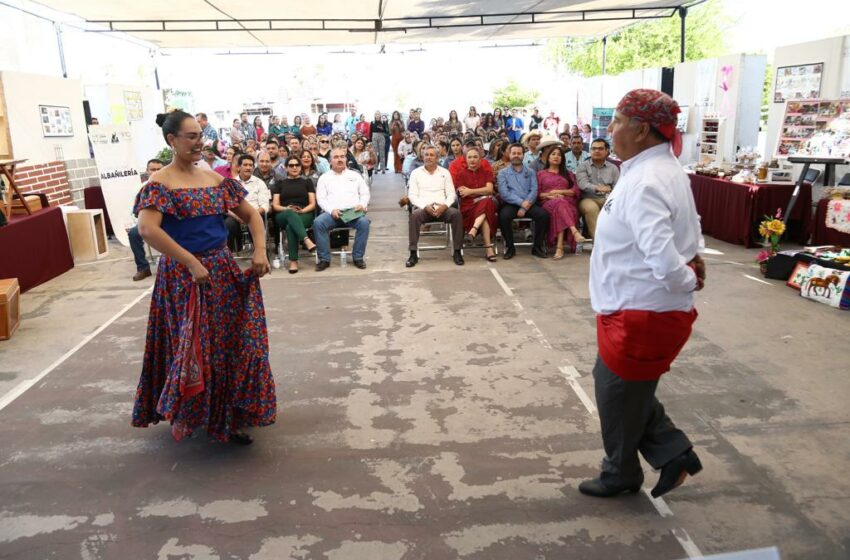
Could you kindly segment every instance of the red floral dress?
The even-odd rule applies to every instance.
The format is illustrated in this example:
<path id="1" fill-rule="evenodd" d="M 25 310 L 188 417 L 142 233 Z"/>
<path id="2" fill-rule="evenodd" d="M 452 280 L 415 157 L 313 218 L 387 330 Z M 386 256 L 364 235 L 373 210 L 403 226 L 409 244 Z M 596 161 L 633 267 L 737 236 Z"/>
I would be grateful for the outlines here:
<path id="1" fill-rule="evenodd" d="M 232 433 L 248 426 L 265 426 L 274 423 L 276 418 L 275 386 L 268 358 L 268 340 L 262 295 L 258 278 L 250 271 L 242 272 L 227 247 L 222 215 L 237 207 L 247 193 L 235 180 L 225 179 L 220 185 L 206 188 L 169 189 L 158 183 L 148 183 L 137 196 L 134 210 L 152 209 L 163 213 L 163 229 L 185 248 L 196 255 L 210 274 L 209 282 L 200 289 L 200 311 L 199 328 L 204 390 L 191 396 L 181 394 L 180 379 L 181 339 L 187 319 L 187 305 L 195 284 L 187 267 L 166 255 L 160 258 L 151 303 L 142 371 L 138 385 L 132 419 L 132 426 L 145 427 L 165 419 L 171 422 L 173 436 L 178 440 L 203 427 L 213 440 L 228 441 Z"/>

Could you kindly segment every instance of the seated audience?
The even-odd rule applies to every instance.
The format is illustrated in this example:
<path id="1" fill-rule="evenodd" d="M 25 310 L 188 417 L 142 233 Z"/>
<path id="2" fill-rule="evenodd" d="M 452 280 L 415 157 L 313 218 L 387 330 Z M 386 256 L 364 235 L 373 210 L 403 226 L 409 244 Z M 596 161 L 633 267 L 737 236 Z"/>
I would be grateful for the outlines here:
<path id="1" fill-rule="evenodd" d="M 456 200 L 455 190 L 450 173 L 437 165 L 438 153 L 435 147 L 426 145 L 421 149 L 425 164 L 412 172 L 409 182 L 408 197 L 413 208 L 409 218 L 409 246 L 410 254 L 405 267 L 414 267 L 418 262 L 418 245 L 421 226 L 426 223 L 439 221 L 451 224 L 453 240 L 453 259 L 456 265 L 463 265 L 464 261 L 461 250 L 463 245 L 463 219 L 460 211 L 452 207 Z"/>
<path id="2" fill-rule="evenodd" d="M 522 144 L 528 149 L 523 160 L 523 164 L 531 170 L 537 172 L 544 168 L 543 162 L 540 159 L 540 151 L 539 147 L 542 135 L 539 131 L 535 130 L 524 135 Z"/>
<path id="3" fill-rule="evenodd" d="M 275 221 L 280 231 L 286 233 L 289 263 L 288 270 L 290 274 L 298 273 L 299 245 L 311 252 L 316 250 L 316 244 L 307 237 L 307 229 L 313 225 L 315 211 L 317 207 L 314 182 L 302 175 L 302 161 L 295 157 L 288 157 L 285 165 L 287 173 L 286 178 L 276 181 L 272 188 L 272 207 L 275 212 Z M 310 153 L 305 151 L 302 157 Z"/>
<path id="4" fill-rule="evenodd" d="M 329 267 L 331 258 L 329 233 L 332 228 L 350 227 L 355 229 L 355 239 L 352 253 L 354 264 L 357 268 L 366 269 L 365 252 L 368 240 L 370 222 L 366 214 L 370 197 L 369 189 L 361 174 L 346 168 L 347 152 L 345 146 L 334 147 L 331 153 L 331 171 L 320 176 L 316 191 L 317 202 L 324 213 L 318 216 L 313 225 L 319 260 L 316 266 L 316 271 L 323 271 Z"/>
<path id="5" fill-rule="evenodd" d="M 544 150 L 544 156 L 546 163 L 546 168 L 537 173 L 538 187 L 538 200 L 540 204 L 550 215 L 550 223 L 547 240 L 549 246 L 555 245 L 556 249 L 553 259 L 559 260 L 564 257 L 564 250 L 565 232 L 567 232 L 567 241 L 572 251 L 575 251 L 576 243 L 581 243 L 585 241 L 577 227 L 579 223 L 577 203 L 580 190 L 573 174 L 566 169 L 563 149 L 559 146 L 553 146 Z"/>
<path id="6" fill-rule="evenodd" d="M 460 209 L 463 219 L 463 227 L 468 233 L 470 237 L 474 239 L 480 230 L 482 234 L 486 253 L 486 259 L 491 262 L 496 260 L 492 239 L 495 234 L 497 226 L 496 210 L 497 206 L 494 197 L 494 176 L 491 170 L 486 170 L 479 164 L 482 162 L 481 153 L 477 147 L 470 147 L 467 151 L 465 157 L 465 165 L 456 167 L 452 177 L 455 188 L 460 198 Z"/>
<path id="7" fill-rule="evenodd" d="M 247 154 L 240 154 L 237 158 L 238 165 L 237 180 L 247 192 L 245 199 L 258 211 L 264 220 L 269 210 L 271 197 L 270 190 L 264 181 L 254 175 L 254 157 Z M 229 231 L 228 240 L 232 250 L 237 251 L 241 249 L 242 230 L 241 226 L 245 223 L 232 211 L 228 211 L 228 215 L 225 219 L 225 225 Z"/>
<path id="8" fill-rule="evenodd" d="M 323 174 L 318 171 L 315 155 L 311 151 L 306 150 L 301 153 L 300 161 L 302 165 L 301 175 L 311 180 L 314 186 L 314 193 L 319 177 Z"/>
<path id="9" fill-rule="evenodd" d="M 449 144 L 449 152 L 444 161 L 443 166 L 448 169 L 453 161 L 459 157 L 462 157 L 463 153 L 462 148 L 462 143 L 460 139 L 455 137 L 456 138 L 452 138 Z"/>
<path id="10" fill-rule="evenodd" d="M 588 159 L 590 156 L 584 149 L 584 144 L 580 135 L 577 134 L 571 137 L 569 145 L 571 149 L 566 155 L 566 168 L 573 173 L 575 173 L 579 164 Z"/>
<path id="11" fill-rule="evenodd" d="M 236 146 L 231 146 L 227 148 L 225 155 L 225 164 L 215 168 L 214 170 L 224 178 L 237 178 L 239 169 L 238 156 L 243 154 Z"/>
<path id="12" fill-rule="evenodd" d="M 145 254 L 144 241 L 138 230 L 138 226 L 136 225 L 127 230 L 129 240 L 129 244 L 135 260 L 137 271 L 133 277 L 133 281 L 140 281 L 151 276 L 150 265 Z M 163 168 L 163 162 L 158 159 L 152 159 L 147 162 L 144 181 L 154 173 Z"/>
<path id="13" fill-rule="evenodd" d="M 612 191 L 619 177 L 619 168 L 607 160 L 609 153 L 609 145 L 606 139 L 595 139 L 591 145 L 591 158 L 580 164 L 576 172 L 576 177 L 582 193 L 579 203 L 579 209 L 586 222 L 590 238 L 594 237 L 599 213 L 607 197 Z"/>
<path id="14" fill-rule="evenodd" d="M 509 154 L 511 165 L 500 171 L 497 179 L 499 195 L 504 203 L 499 213 L 500 227 L 507 248 L 503 257 L 507 261 L 515 256 L 515 248 L 513 234 L 513 219 L 526 217 L 534 221 L 534 243 L 531 254 L 540 258 L 547 258 L 546 241 L 546 236 L 549 226 L 549 214 L 542 208 L 536 204 L 538 187 L 536 174 L 522 164 L 524 150 L 520 144 L 516 143 L 509 146 Z"/>

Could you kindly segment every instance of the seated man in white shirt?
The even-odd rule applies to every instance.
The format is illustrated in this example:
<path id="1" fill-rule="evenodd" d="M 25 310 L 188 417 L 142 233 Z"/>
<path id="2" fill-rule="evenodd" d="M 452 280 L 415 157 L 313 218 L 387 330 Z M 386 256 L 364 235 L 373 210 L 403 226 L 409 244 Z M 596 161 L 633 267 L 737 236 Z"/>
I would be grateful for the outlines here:
<path id="1" fill-rule="evenodd" d="M 410 174 L 408 196 L 414 209 L 409 218 L 409 245 L 410 255 L 406 263 L 407 268 L 415 266 L 418 262 L 417 250 L 421 226 L 426 223 L 438 221 L 451 224 L 453 240 L 453 259 L 456 265 L 464 265 L 464 260 L 461 252 L 463 241 L 463 224 L 462 215 L 458 209 L 451 207 L 457 199 L 452 179 L 448 170 L 438 165 L 439 152 L 435 146 L 428 145 L 422 148 L 424 166 L 416 169 Z"/>
<path id="2" fill-rule="evenodd" d="M 369 188 L 361 174 L 347 168 L 347 149 L 343 147 L 334 147 L 331 151 L 331 170 L 320 177 L 316 189 L 317 203 L 324 212 L 317 217 L 313 225 L 319 260 L 316 266 L 316 271 L 322 271 L 330 266 L 330 230 L 336 228 L 350 227 L 355 229 L 355 239 L 352 253 L 354 265 L 361 270 L 367 267 L 364 259 L 369 232 L 370 222 L 366 215 L 370 198 Z"/>
<path id="3" fill-rule="evenodd" d="M 260 214 L 264 221 L 269 210 L 271 197 L 270 190 L 265 182 L 254 174 L 254 157 L 248 154 L 243 154 L 238 157 L 239 170 L 237 180 L 248 192 L 246 199 Z M 224 223 L 229 231 L 228 242 L 232 249 L 239 250 L 241 245 L 241 226 L 244 222 L 233 212 L 229 211 Z"/>

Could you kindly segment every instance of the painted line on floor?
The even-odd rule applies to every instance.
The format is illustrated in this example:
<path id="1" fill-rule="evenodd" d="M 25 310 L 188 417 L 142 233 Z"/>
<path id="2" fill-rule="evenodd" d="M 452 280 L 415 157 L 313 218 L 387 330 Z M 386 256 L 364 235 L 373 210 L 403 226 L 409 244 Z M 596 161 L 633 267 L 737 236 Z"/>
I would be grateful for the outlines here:
<path id="1" fill-rule="evenodd" d="M 763 280 L 747 274 L 743 274 L 744 277 L 749 279 L 769 286 L 771 285 L 770 283 Z"/>
<path id="2" fill-rule="evenodd" d="M 34 377 L 20 383 L 0 399 L 0 411 L 13 402 L 64 362 L 138 303 L 152 292 L 153 287 L 150 287 L 133 300 L 97 329 L 84 338 L 83 340 Z"/>
<path id="3" fill-rule="evenodd" d="M 562 373 L 589 413 L 596 419 L 598 419 L 598 411 L 593 401 L 578 381 L 581 376 L 575 367 L 571 365 L 566 366 L 562 366 L 559 368 Z"/>
<path id="4" fill-rule="evenodd" d="M 581 376 L 577 369 L 566 359 L 567 365 L 558 368 L 564 376 L 573 391 L 593 418 L 598 419 L 598 410 L 593 401 L 578 381 Z M 688 558 L 702 558 L 703 554 L 684 528 L 674 527 L 669 530 L 685 552 Z M 673 513 L 663 498 L 652 498 L 649 490 L 643 488 L 644 492 L 661 517 L 674 517 Z M 491 272 L 504 291 L 518 306 L 522 311 L 522 308 L 513 292 L 495 269 L 491 268 Z M 532 319 L 526 317 L 525 322 L 534 328 L 546 348 L 553 348 L 543 333 Z"/>
<path id="5" fill-rule="evenodd" d="M 514 305 L 518 310 L 523 311 L 524 309 L 522 305 L 515 296 L 510 288 L 503 279 L 499 273 L 496 269 L 492 267 L 488 267 L 490 271 L 507 296 L 511 299 Z"/>

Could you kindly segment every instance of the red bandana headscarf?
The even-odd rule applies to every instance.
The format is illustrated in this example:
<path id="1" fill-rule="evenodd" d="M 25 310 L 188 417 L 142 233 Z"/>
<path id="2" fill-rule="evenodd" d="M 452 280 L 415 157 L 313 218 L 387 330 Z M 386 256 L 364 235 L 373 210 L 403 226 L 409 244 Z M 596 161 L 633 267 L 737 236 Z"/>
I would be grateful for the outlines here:
<path id="1" fill-rule="evenodd" d="M 666 94 L 660 91 L 649 89 L 636 89 L 627 93 L 617 105 L 616 110 L 625 116 L 638 119 L 648 124 L 658 131 L 663 137 L 670 141 L 674 154 L 678 157 L 682 150 L 682 142 L 681 135 L 677 128 L 677 116 L 681 111 L 676 101 Z"/>

